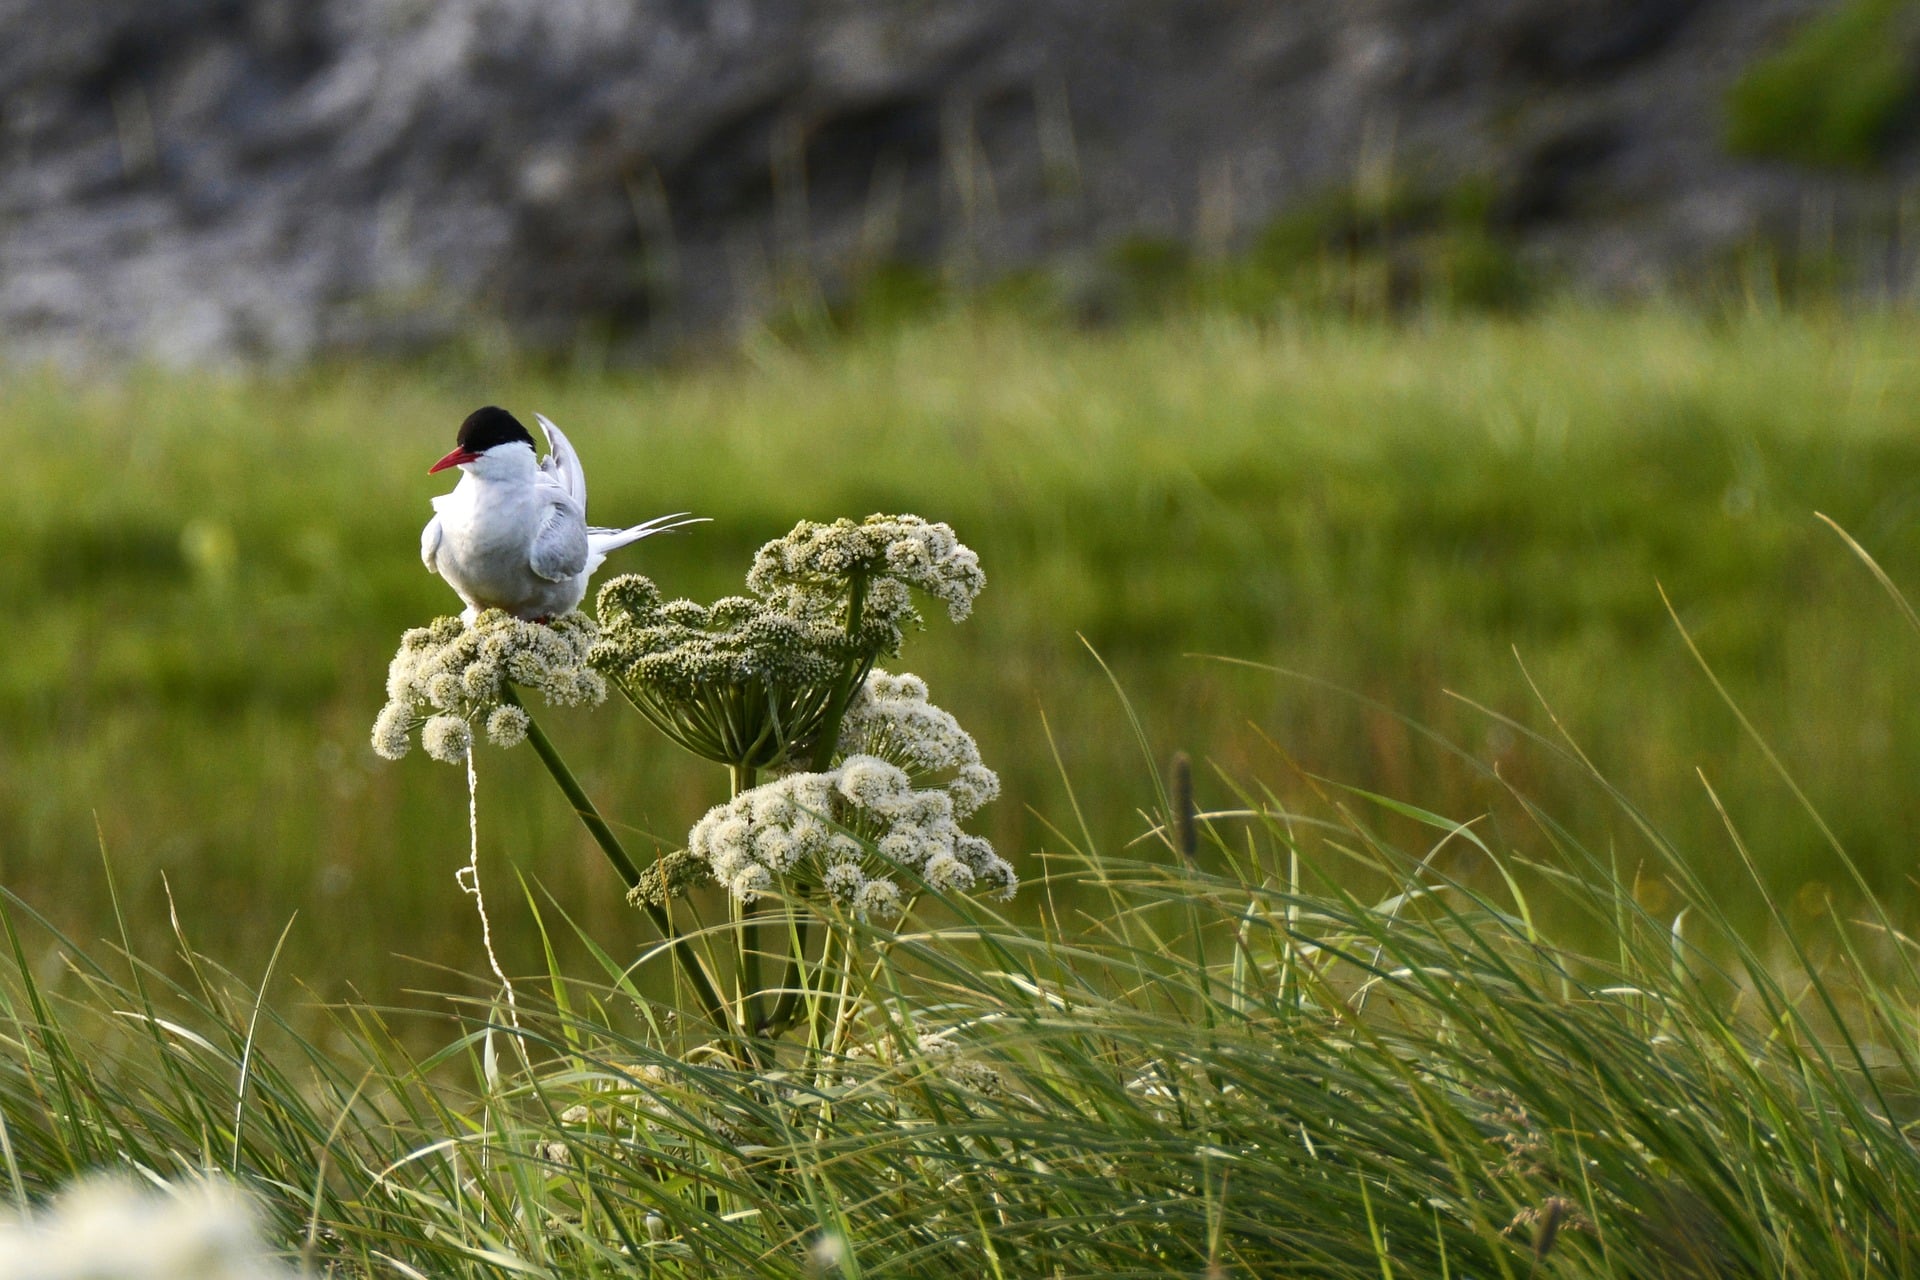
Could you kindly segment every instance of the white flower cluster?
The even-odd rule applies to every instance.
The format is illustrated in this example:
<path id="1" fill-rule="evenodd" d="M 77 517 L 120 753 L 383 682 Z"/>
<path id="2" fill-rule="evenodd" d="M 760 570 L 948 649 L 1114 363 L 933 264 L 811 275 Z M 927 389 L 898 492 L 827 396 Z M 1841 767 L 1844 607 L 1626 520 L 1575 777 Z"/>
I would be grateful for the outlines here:
<path id="1" fill-rule="evenodd" d="M 797 874 L 816 881 L 836 900 L 873 919 L 890 919 L 901 912 L 905 895 L 888 873 L 898 868 L 913 871 L 937 892 L 985 889 L 1004 899 L 1017 889 L 1017 874 L 985 839 L 960 830 L 955 797 L 943 789 L 916 790 L 905 769 L 873 755 L 854 755 L 826 773 L 795 773 L 753 789 L 706 813 L 689 836 L 689 849 L 734 896 L 747 903 L 771 889 L 778 878 Z"/>
<path id="2" fill-rule="evenodd" d="M 10 1280 L 293 1280 L 295 1272 L 278 1262 L 261 1241 L 256 1211 L 237 1189 L 211 1180 L 158 1191 L 106 1175 L 73 1186 L 41 1213 L 0 1221 L 0 1276 Z"/>
<path id="3" fill-rule="evenodd" d="M 395 761 L 410 751 L 412 730 L 419 726 L 422 746 L 431 758 L 449 763 L 462 763 L 472 747 L 476 722 L 496 746 L 510 747 L 525 739 L 530 724 L 525 710 L 502 701 L 507 683 L 534 689 L 551 705 L 597 704 L 607 696 L 604 678 L 586 664 L 589 651 L 599 636 L 591 618 L 574 611 L 548 623 L 526 622 L 500 610 L 486 610 L 469 624 L 456 617 L 442 617 L 427 627 L 408 630 L 388 670 L 387 701 L 373 725 L 372 748 L 383 757 Z"/>
<path id="4" fill-rule="evenodd" d="M 893 1017 L 891 1027 L 877 1031 L 871 1043 L 855 1046 L 847 1051 L 846 1058 L 850 1064 L 870 1060 L 889 1068 L 911 1063 L 930 1070 L 961 1088 L 980 1094 L 1001 1095 L 1007 1093 L 1007 1083 L 1001 1072 L 975 1055 L 961 1037 L 959 1027 L 919 1032 Z M 848 1076 L 843 1082 L 850 1086 L 859 1082 L 856 1077 Z"/>
<path id="5" fill-rule="evenodd" d="M 871 672 L 843 715 L 838 749 L 843 756 L 872 755 L 902 767 L 916 785 L 939 775 L 950 775 L 945 787 L 952 800 L 956 818 L 964 819 L 999 796 L 1000 782 L 996 773 L 983 765 L 977 744 L 950 713 L 929 703 L 926 682 L 911 673 L 893 674 L 877 668 Z"/>
<path id="6" fill-rule="evenodd" d="M 622 1158 L 652 1169 L 664 1180 L 680 1173 L 671 1157 L 656 1159 L 656 1153 L 684 1145 L 690 1129 L 705 1130 L 737 1148 L 752 1143 L 757 1127 L 754 1115 L 738 1104 L 737 1097 L 703 1086 L 702 1072 L 682 1066 L 673 1071 L 660 1064 L 615 1060 L 608 1073 L 583 1076 L 570 1072 L 565 1082 L 550 1077 L 543 1086 L 559 1099 L 584 1094 L 588 1100 L 565 1107 L 559 1116 L 560 1133 L 535 1148 L 554 1166 L 573 1165 L 576 1150 L 612 1143 L 619 1147 Z"/>
<path id="7" fill-rule="evenodd" d="M 843 518 L 827 524 L 803 521 L 782 538 L 765 544 L 757 553 L 746 582 L 751 591 L 802 617 L 837 612 L 848 599 L 850 582 L 861 580 L 867 583 L 861 630 L 882 637 L 884 643 L 872 647 L 897 648 L 899 624 L 914 617 L 909 588 L 917 588 L 943 601 L 952 620 L 965 620 L 986 580 L 976 553 L 960 542 L 948 524 L 929 522 L 915 515 L 875 515 L 859 523 Z"/>

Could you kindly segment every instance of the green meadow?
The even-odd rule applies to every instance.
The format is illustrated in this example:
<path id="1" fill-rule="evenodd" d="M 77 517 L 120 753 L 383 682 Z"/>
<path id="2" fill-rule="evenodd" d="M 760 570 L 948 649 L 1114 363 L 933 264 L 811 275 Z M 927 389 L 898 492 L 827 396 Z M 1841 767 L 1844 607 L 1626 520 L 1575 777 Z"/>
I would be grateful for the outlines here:
<path id="1" fill-rule="evenodd" d="M 424 473 L 477 402 L 546 412 L 570 432 L 589 469 L 593 518 L 613 524 L 685 508 L 713 522 L 621 552 L 611 565 L 700 600 L 737 590 L 753 549 L 801 519 L 905 510 L 948 522 L 981 555 L 989 585 L 963 626 L 936 615 L 906 654 L 1006 778 L 987 833 L 1033 877 L 1077 803 L 1101 845 L 1117 849 L 1140 834 L 1152 767 L 1178 749 L 1195 757 L 1203 810 L 1256 778 L 1288 797 L 1343 783 L 1447 813 L 1524 852 L 1541 846 L 1476 760 L 1571 824 L 1614 836 L 1625 876 L 1645 855 L 1599 788 L 1523 735 L 1559 726 L 1736 901 L 1752 903 L 1697 770 L 1743 823 L 1768 883 L 1805 909 L 1851 887 L 1812 823 L 1688 653 L 1689 636 L 1881 894 L 1908 902 L 1920 771 L 1920 647 L 1867 571 L 1816 513 L 1836 520 L 1902 582 L 1920 581 L 1920 361 L 1908 319 L 1562 311 L 1525 319 L 1268 326 L 1201 318 L 1089 335 L 996 318 L 959 318 L 821 346 L 762 342 L 727 360 L 638 374 L 450 363 L 236 378 L 136 372 L 106 379 L 15 377 L 0 392 L 0 428 L 11 456 L 1 572 L 14 617 L 0 684 L 0 868 L 8 886 L 86 937 L 108 919 L 105 858 L 136 937 L 167 939 L 167 891 L 195 943 L 246 970 L 296 916 L 282 968 L 321 989 L 392 992 L 423 977 L 413 962 L 472 968 L 475 926 L 451 879 L 468 843 L 464 778 L 422 758 L 382 763 L 366 739 L 397 636 L 458 604 L 416 559 L 417 531 L 446 479 Z M 611 875 L 528 753 L 479 753 L 482 853 L 607 939 L 636 928 Z M 548 718 L 591 793 L 640 851 L 674 847 L 724 788 L 616 701 Z M 539 955 L 525 919 L 509 917 L 502 946 L 525 964 Z M 1148 750 L 1129 731 L 1117 688 L 1139 709 Z"/>
<path id="2" fill-rule="evenodd" d="M 832 339 L 764 334 L 728 356 L 633 372 L 485 356 L 230 377 L 145 371 L 17 376 L 0 388 L 9 633 L 0 687 L 0 1197 L 25 1205 L 101 1165 L 171 1181 L 220 1172 L 258 1197 L 273 1246 L 330 1276 L 891 1275 L 1741 1276 L 1910 1274 L 1920 1227 L 1913 854 L 1920 758 L 1920 631 L 1901 596 L 1920 584 L 1920 321 L 1893 315 L 1558 307 L 1518 317 L 1252 321 L 1203 312 L 1089 332 L 980 309 Z M 368 741 L 398 638 L 458 603 L 415 554 L 438 459 L 465 413 L 485 401 L 554 417 L 583 455 L 598 523 L 692 510 L 711 522 L 622 551 L 610 565 L 701 601 L 736 592 L 755 549 L 803 520 L 906 511 L 952 524 L 988 574 L 967 622 L 935 609 L 893 669 L 917 671 L 1002 775 L 1002 797 L 971 821 L 1026 880 L 1009 905 L 929 892 L 892 923 L 789 895 L 791 932 L 713 926 L 686 938 L 733 1001 L 691 988 L 529 747 L 475 747 L 478 854 L 504 986 L 490 978 L 475 905 L 454 881 L 471 839 L 465 771 L 423 757 L 381 761 Z M 727 792 L 725 770 L 680 754 L 617 697 L 597 709 L 536 710 L 588 795 L 641 862 L 673 849 Z M 754 984 L 805 994 L 773 1030 L 748 1018 Z M 674 919 L 726 920 L 724 899 L 707 886 Z M 789 949 L 784 979 L 748 963 L 753 946 Z M 1174 782 L 1176 752 L 1192 759 L 1194 821 Z"/>

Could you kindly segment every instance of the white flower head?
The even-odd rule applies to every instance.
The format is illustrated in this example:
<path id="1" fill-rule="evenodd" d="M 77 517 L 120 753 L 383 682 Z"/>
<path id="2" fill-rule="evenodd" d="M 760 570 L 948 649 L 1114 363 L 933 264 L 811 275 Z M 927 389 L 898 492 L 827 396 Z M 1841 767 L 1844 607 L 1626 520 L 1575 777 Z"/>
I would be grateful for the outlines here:
<path id="1" fill-rule="evenodd" d="M 388 703 L 377 716 L 372 732 L 372 746 L 377 754 L 388 760 L 400 760 L 410 751 L 412 718 L 406 705 L 402 703 Z"/>
<path id="2" fill-rule="evenodd" d="M 774 872 L 783 872 L 789 870 L 804 851 L 804 847 L 787 831 L 778 827 L 769 827 L 756 832 L 754 840 L 754 852 L 758 861 Z"/>
<path id="3" fill-rule="evenodd" d="M 488 739 L 497 747 L 509 748 L 526 739 L 531 720 L 523 709 L 510 705 L 496 706 L 488 716 L 486 726 Z"/>
<path id="4" fill-rule="evenodd" d="M 489 741 L 506 748 L 524 740 L 528 723 L 525 712 L 504 701 L 506 679 L 534 691 L 552 705 L 578 705 L 605 700 L 605 681 L 586 665 L 587 654 L 599 633 L 592 619 L 573 612 L 546 624 L 523 621 L 499 610 L 487 610 L 468 624 L 457 618 L 440 618 L 428 627 L 407 630 L 388 669 L 387 702 L 375 722 L 373 748 L 385 758 L 398 759 L 406 753 L 406 736 L 419 724 L 430 757 L 450 762 L 464 761 L 477 725 L 485 725 Z"/>
<path id="5" fill-rule="evenodd" d="M 982 763 L 977 743 L 948 712 L 928 702 L 925 682 L 911 673 L 895 674 L 875 668 L 845 712 L 838 746 L 843 756 L 872 755 L 902 768 L 916 786 L 948 774 L 947 786 L 956 816 L 967 817 L 999 796 L 999 776 Z"/>
<path id="6" fill-rule="evenodd" d="M 826 816 L 831 811 L 836 787 L 836 778 L 832 773 L 808 773 L 790 774 L 785 780 L 784 791 L 793 806 L 807 815 L 817 818 Z"/>
<path id="7" fill-rule="evenodd" d="M 501 669 L 498 664 L 482 658 L 469 665 L 461 676 L 462 691 L 467 698 L 480 703 L 496 702 L 500 696 Z"/>
<path id="8" fill-rule="evenodd" d="M 746 583 L 754 594 L 796 617 L 843 624 L 851 621 L 851 601 L 857 591 L 864 603 L 860 615 L 861 647 L 869 652 L 898 651 L 902 624 L 918 622 L 909 588 L 923 591 L 944 603 L 952 621 L 964 621 L 986 580 L 976 554 L 959 542 L 949 525 L 927 522 L 918 516 L 876 514 L 859 523 L 845 518 L 828 524 L 803 521 L 782 538 L 765 544 L 757 553 Z"/>
<path id="9" fill-rule="evenodd" d="M 939 847 L 928 839 L 925 831 L 916 826 L 899 826 L 880 838 L 876 844 L 877 851 L 889 862 L 902 867 L 918 867 L 940 851 Z"/>
<path id="10" fill-rule="evenodd" d="M 898 804 L 897 810 L 903 819 L 931 832 L 953 827 L 954 807 L 952 797 L 940 789 L 912 792 Z"/>
<path id="11" fill-rule="evenodd" d="M 977 875 L 993 862 L 997 860 L 997 856 L 990 842 L 981 837 L 962 833 L 953 840 L 953 853 L 964 864 Z"/>
<path id="12" fill-rule="evenodd" d="M 790 788 L 772 787 L 757 787 L 752 790 L 748 808 L 750 819 L 755 825 L 778 825 L 790 822 L 796 817 L 796 810 Z"/>
<path id="13" fill-rule="evenodd" d="M 905 771 L 877 757 L 857 755 L 844 760 L 838 771 L 837 787 L 841 794 L 861 809 L 884 816 L 911 802 L 914 795 Z"/>
<path id="14" fill-rule="evenodd" d="M 749 902 L 791 877 L 822 886 L 828 894 L 875 918 L 891 918 L 904 903 L 897 885 L 887 878 L 888 868 L 915 870 L 938 892 L 965 892 L 980 882 L 987 869 L 1002 864 L 986 840 L 965 834 L 954 820 L 955 802 L 945 790 L 914 791 L 903 770 L 873 756 L 857 756 L 824 773 L 795 773 L 774 779 L 708 811 L 689 832 L 687 852 L 736 897 Z M 1012 884 L 1010 875 L 992 880 L 995 888 Z M 870 910 L 869 893 L 886 910 Z M 885 882 L 888 888 L 869 890 L 874 882 Z"/>
<path id="15" fill-rule="evenodd" d="M 858 891 L 854 903 L 856 909 L 871 919 L 884 921 L 894 919 L 900 915 L 903 907 L 903 900 L 898 885 L 890 880 L 875 878 L 867 881 Z"/>
<path id="16" fill-rule="evenodd" d="M 846 839 L 823 820 L 808 813 L 801 813 L 791 821 L 788 831 L 800 852 L 800 856 L 830 856 L 836 841 Z M 856 841 L 854 847 L 859 848 Z"/>
<path id="17" fill-rule="evenodd" d="M 709 850 L 706 857 L 710 873 L 715 880 L 730 886 L 743 869 L 755 865 L 747 849 L 743 845 Z"/>
<path id="18" fill-rule="evenodd" d="M 961 892 L 973 888 L 974 874 L 970 869 L 950 852 L 943 851 L 929 858 L 925 867 L 924 874 L 930 886 L 940 892 Z"/>
<path id="19" fill-rule="evenodd" d="M 1000 795 L 1000 780 L 997 773 L 983 765 L 973 764 L 962 767 L 947 787 L 954 814 L 957 818 L 967 818 Z"/>
<path id="20" fill-rule="evenodd" d="M 1004 901 L 1012 898 L 1018 889 L 1019 878 L 1011 864 L 1005 860 L 996 856 L 976 871 L 976 884 L 998 900 Z"/>
<path id="21" fill-rule="evenodd" d="M 448 671 L 440 671 L 432 676 L 427 683 L 427 701 L 436 708 L 447 709 L 454 707 L 464 695 L 464 685 L 459 677 Z"/>
<path id="22" fill-rule="evenodd" d="M 748 819 L 730 807 L 714 828 L 711 838 L 716 847 L 724 849 L 737 849 L 743 852 L 747 850 L 750 827 Z"/>
<path id="23" fill-rule="evenodd" d="M 928 699 L 928 689 L 924 680 L 916 674 L 910 673 L 895 674 L 876 668 L 869 675 L 864 687 L 868 695 L 875 699 L 911 703 L 925 703 Z"/>
<path id="24" fill-rule="evenodd" d="M 84 1280 L 95 1277 L 117 1280 L 294 1280 L 294 1273 L 277 1261 L 262 1240 L 260 1219 L 252 1203 L 235 1187 L 215 1181 L 192 1182 L 158 1190 L 108 1175 L 97 1175 L 68 1189 L 43 1211 L 0 1220 L 0 1275 L 21 1280 Z"/>
<path id="25" fill-rule="evenodd" d="M 756 863 L 749 863 L 740 868 L 733 876 L 728 886 L 730 893 L 744 903 L 751 903 L 768 890 L 772 883 L 772 876 L 768 868 Z"/>
<path id="26" fill-rule="evenodd" d="M 728 816 L 729 811 L 728 806 L 720 805 L 709 809 L 695 825 L 690 834 L 689 845 L 708 843 L 712 842 L 714 829 Z"/>
<path id="27" fill-rule="evenodd" d="M 830 864 L 822 875 L 822 887 L 837 900 L 850 905 L 856 901 L 860 892 L 868 882 L 868 878 L 857 863 L 844 861 Z"/>
<path id="28" fill-rule="evenodd" d="M 472 728 L 465 720 L 450 714 L 430 716 L 421 730 L 422 746 L 431 758 L 445 763 L 456 764 L 466 760 L 472 744 Z"/>

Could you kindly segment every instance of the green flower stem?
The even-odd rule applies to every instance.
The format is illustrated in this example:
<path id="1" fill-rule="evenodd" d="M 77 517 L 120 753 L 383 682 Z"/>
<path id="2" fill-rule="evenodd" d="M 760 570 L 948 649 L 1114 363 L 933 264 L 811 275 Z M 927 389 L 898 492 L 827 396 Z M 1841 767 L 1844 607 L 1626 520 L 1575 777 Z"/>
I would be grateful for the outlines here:
<path id="1" fill-rule="evenodd" d="M 806 918 L 796 914 L 793 905 L 790 901 L 786 908 L 790 952 L 781 985 L 782 989 L 766 1026 L 766 1035 L 780 1036 L 796 1022 L 805 977 L 804 960 L 807 944 L 808 927 Z"/>
<path id="2" fill-rule="evenodd" d="M 812 770 L 823 773 L 831 767 L 845 711 L 851 698 L 853 682 L 869 663 L 855 652 L 831 691 L 813 754 Z M 803 919 L 792 924 L 789 941 L 792 948 L 779 996 L 767 1025 L 769 1035 L 778 1035 L 792 1025 L 797 1015 L 804 972 L 807 927 Z M 868 585 L 867 574 L 853 576 L 848 605 L 846 634 L 850 647 L 855 643 L 863 617 Z"/>
<path id="3" fill-rule="evenodd" d="M 761 929 L 758 917 L 763 913 L 760 901 L 748 905 L 738 905 L 735 912 L 736 953 L 740 983 L 740 1023 L 750 1034 L 759 1035 L 765 1026 L 762 1016 L 763 998 L 760 943 Z M 750 764 L 729 765 L 732 798 L 737 798 L 757 784 L 757 770 Z"/>
<path id="4" fill-rule="evenodd" d="M 852 693 L 852 683 L 864 664 L 861 656 L 856 653 L 848 659 L 847 665 L 836 684 L 814 751 L 812 766 L 814 772 L 824 772 L 830 768 L 845 710 Z M 866 574 L 860 573 L 853 577 L 847 617 L 847 637 L 850 647 L 855 643 L 863 614 L 868 583 Z"/>
<path id="5" fill-rule="evenodd" d="M 614 866 L 630 891 L 639 884 L 642 875 L 608 824 L 603 819 L 555 747 L 517 695 L 515 688 L 503 682 L 502 700 L 527 714 L 527 738 L 582 822 Z M 679 937 L 665 908 L 646 903 L 644 909 L 670 944 L 710 1019 L 719 1027 L 727 1027 L 726 1004 L 685 939 Z"/>
<path id="6" fill-rule="evenodd" d="M 528 739 L 582 822 L 595 839 L 630 890 L 640 883 L 641 873 L 616 836 L 601 816 L 557 750 L 528 712 Z M 503 700 L 526 711 L 513 688 L 505 686 Z"/>

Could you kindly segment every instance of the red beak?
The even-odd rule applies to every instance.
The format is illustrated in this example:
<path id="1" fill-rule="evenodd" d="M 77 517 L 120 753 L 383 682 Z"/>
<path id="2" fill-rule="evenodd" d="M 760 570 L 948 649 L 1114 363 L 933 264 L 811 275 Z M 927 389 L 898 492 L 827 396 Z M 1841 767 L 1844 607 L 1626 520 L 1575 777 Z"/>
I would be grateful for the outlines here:
<path id="1" fill-rule="evenodd" d="M 428 475 L 436 473 L 447 468 L 475 461 L 480 457 L 479 453 L 468 450 L 462 447 L 454 450 L 435 463 L 429 470 Z"/>

